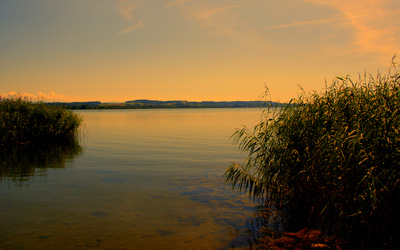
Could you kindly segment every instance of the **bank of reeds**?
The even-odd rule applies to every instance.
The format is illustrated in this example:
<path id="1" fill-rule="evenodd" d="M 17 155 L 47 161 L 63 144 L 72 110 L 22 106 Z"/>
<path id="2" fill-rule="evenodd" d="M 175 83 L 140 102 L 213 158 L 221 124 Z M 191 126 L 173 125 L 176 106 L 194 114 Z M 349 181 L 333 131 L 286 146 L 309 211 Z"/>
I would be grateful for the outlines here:
<path id="1" fill-rule="evenodd" d="M 348 77 L 338 78 L 322 93 L 303 94 L 281 109 L 268 108 L 264 119 L 252 130 L 246 128 L 237 131 L 235 135 L 240 149 L 248 153 L 248 158 L 244 164 L 232 164 L 224 176 L 227 182 L 256 198 L 263 199 L 269 209 L 279 210 L 285 230 L 297 231 L 305 227 L 318 229 L 327 234 L 339 236 L 352 243 L 354 248 L 375 249 L 394 249 L 400 246 L 397 231 L 400 219 L 400 75 L 394 62 L 387 75 L 379 75 L 375 77 L 365 75 L 355 82 Z"/>
<path id="2" fill-rule="evenodd" d="M 76 136 L 82 120 L 78 115 L 61 107 L 53 106 L 48 105 L 42 102 L 32 102 L 20 97 L 11 97 L 4 99 L 0 99 L 0 145 L 13 145 L 39 141 L 44 142 L 58 140 L 64 138 Z"/>

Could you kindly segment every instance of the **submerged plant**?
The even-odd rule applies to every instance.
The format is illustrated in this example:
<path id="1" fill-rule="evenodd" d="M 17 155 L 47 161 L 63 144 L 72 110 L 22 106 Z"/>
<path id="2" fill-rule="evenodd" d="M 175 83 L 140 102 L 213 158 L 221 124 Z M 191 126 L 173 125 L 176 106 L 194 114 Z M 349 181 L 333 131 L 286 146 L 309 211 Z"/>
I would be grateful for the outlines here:
<path id="1" fill-rule="evenodd" d="M 349 77 L 336 79 L 323 93 L 304 94 L 293 100 L 283 108 L 267 108 L 264 119 L 252 130 L 245 128 L 237 131 L 234 135 L 240 149 L 248 153 L 248 158 L 244 164 L 232 164 L 224 175 L 227 182 L 241 191 L 246 192 L 253 197 L 264 201 L 268 207 L 281 211 L 285 226 L 290 230 L 298 230 L 305 226 L 319 229 L 329 234 L 334 234 L 372 248 L 400 246 L 395 229 L 400 220 L 400 75 L 394 62 L 387 75 L 365 76 L 355 83 Z"/>
<path id="2" fill-rule="evenodd" d="M 70 137 L 76 136 L 82 120 L 78 115 L 61 107 L 48 105 L 42 102 L 33 103 L 20 97 L 11 97 L 6 99 L 0 99 L 0 145 L 12 145 L 37 141 L 55 140 Z"/>

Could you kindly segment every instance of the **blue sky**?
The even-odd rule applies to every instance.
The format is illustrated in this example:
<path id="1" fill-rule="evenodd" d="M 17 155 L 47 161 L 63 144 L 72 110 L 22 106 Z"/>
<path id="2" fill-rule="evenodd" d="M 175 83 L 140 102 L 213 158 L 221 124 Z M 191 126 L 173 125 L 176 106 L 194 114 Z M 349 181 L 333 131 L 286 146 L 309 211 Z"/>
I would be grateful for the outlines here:
<path id="1" fill-rule="evenodd" d="M 386 72 L 394 55 L 400 50 L 400 2 L 396 0 L 356 0 L 352 1 L 336 0 L 285 0 L 281 1 L 231 0 L 142 0 L 1 0 L 0 5 L 0 92 L 3 97 L 17 93 L 34 99 L 43 98 L 48 101 L 124 101 L 136 99 L 182 100 L 199 101 L 212 100 L 216 101 L 255 100 L 263 93 L 267 84 L 273 100 L 286 101 L 298 95 L 301 86 L 306 92 L 322 90 L 334 77 L 349 74 L 355 78 L 365 70 L 374 75 L 378 70 Z"/>

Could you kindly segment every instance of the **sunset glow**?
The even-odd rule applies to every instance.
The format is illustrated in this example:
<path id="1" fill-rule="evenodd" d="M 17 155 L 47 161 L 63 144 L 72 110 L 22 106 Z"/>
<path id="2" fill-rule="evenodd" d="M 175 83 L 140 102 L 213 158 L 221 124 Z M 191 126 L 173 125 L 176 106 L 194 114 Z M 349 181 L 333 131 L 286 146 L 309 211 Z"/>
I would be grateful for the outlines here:
<path id="1" fill-rule="evenodd" d="M 47 101 L 86 101 L 119 102 L 138 99 L 213 101 L 256 100 L 268 86 L 273 101 L 287 101 L 296 96 L 301 87 L 306 91 L 319 91 L 336 76 L 345 76 L 349 74 L 355 78 L 365 70 L 374 75 L 379 71 L 385 73 L 390 65 L 392 57 L 400 50 L 400 2 L 395 0 L 353 0 L 303 0 L 267 1 L 245 0 L 95 0 L 36 0 L 2 0 L 0 4 L 0 95 L 4 97 L 17 94 L 33 99 L 43 99 Z"/>

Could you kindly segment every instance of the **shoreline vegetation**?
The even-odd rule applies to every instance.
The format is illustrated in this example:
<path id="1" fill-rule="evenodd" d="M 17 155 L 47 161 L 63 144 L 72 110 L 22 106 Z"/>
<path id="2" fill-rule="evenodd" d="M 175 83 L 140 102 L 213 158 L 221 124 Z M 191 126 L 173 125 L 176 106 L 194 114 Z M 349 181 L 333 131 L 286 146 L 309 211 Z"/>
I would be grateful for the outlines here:
<path id="1" fill-rule="evenodd" d="M 43 102 L 32 102 L 20 97 L 11 97 L 4 99 L 0 99 L 0 146 L 10 146 L 29 143 L 51 143 L 77 137 L 79 132 L 78 129 L 82 122 L 82 118 L 78 115 L 60 106 L 52 106 L 48 105 Z"/>
<path id="2" fill-rule="evenodd" d="M 276 102 L 252 101 L 226 101 L 216 102 L 212 101 L 192 102 L 176 100 L 172 101 L 164 101 L 154 100 L 140 99 L 142 100 L 127 101 L 124 103 L 103 103 L 98 101 L 86 102 L 60 102 L 46 103 L 47 105 L 54 106 L 60 106 L 64 108 L 73 110 L 86 109 L 154 109 L 177 108 L 241 108 L 258 107 L 262 107 L 266 105 L 270 105 L 278 107 L 282 107 L 284 104 Z"/>
<path id="3" fill-rule="evenodd" d="M 233 136 L 240 149 L 249 155 L 243 164 L 233 163 L 224 174 L 225 182 L 234 188 L 260 202 L 265 222 L 259 233 L 262 235 L 252 243 L 256 249 L 296 249 L 300 246 L 307 249 L 321 248 L 328 249 L 400 249 L 400 239 L 397 232 L 400 221 L 400 72 L 396 69 L 397 64 L 393 61 L 387 75 L 379 74 L 375 77 L 365 74 L 356 81 L 351 80 L 349 76 L 344 78 L 337 78 L 323 92 L 303 93 L 282 108 L 267 107 L 260 123 L 253 128 L 245 128 L 236 131 Z"/>

